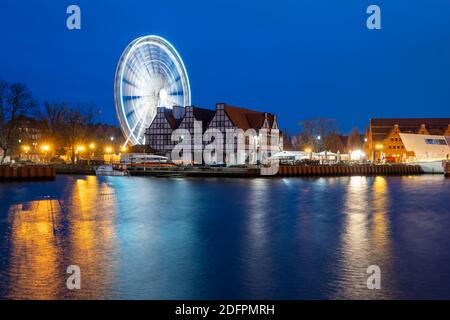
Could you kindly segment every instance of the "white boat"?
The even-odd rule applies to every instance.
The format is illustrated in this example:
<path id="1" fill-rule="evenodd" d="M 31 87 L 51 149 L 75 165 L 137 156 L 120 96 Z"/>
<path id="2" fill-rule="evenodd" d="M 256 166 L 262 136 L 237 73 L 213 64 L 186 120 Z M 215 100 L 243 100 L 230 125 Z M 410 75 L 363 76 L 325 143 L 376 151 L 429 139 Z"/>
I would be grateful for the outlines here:
<path id="1" fill-rule="evenodd" d="M 121 155 L 121 157 L 120 164 L 140 164 L 155 163 L 153 164 L 159 163 L 163 164 L 164 163 L 168 163 L 169 161 L 170 160 L 166 157 L 157 155 L 140 153 L 125 153 Z"/>
<path id="2" fill-rule="evenodd" d="M 424 173 L 437 174 L 443 174 L 444 172 L 444 161 L 442 160 L 435 160 L 433 161 L 412 161 L 407 163 L 407 164 L 412 165 L 419 165 L 423 171 Z"/>
<path id="3" fill-rule="evenodd" d="M 108 164 L 104 165 L 101 165 L 95 168 L 96 175 L 103 176 L 123 176 L 127 175 L 126 171 L 124 170 L 118 170 L 114 168 L 112 164 Z"/>
<path id="4" fill-rule="evenodd" d="M 448 142 L 448 137 L 435 135 L 409 134 L 399 133 L 406 150 L 414 153 L 414 156 L 406 160 L 407 164 L 414 165 L 419 165 L 422 169 L 424 173 L 440 174 L 444 174 L 444 164 L 450 155 L 450 148 Z"/>

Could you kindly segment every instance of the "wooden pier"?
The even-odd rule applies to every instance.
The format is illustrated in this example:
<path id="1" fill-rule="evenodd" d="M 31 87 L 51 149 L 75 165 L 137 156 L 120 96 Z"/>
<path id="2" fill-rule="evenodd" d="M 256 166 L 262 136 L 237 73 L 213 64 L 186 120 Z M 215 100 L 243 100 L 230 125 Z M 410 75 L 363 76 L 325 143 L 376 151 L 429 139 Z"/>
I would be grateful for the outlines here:
<path id="1" fill-rule="evenodd" d="M 16 166 L 4 165 L 0 165 L 0 182 L 11 181 L 25 181 L 48 180 L 54 180 L 56 176 L 55 169 L 53 165 L 24 165 Z"/>

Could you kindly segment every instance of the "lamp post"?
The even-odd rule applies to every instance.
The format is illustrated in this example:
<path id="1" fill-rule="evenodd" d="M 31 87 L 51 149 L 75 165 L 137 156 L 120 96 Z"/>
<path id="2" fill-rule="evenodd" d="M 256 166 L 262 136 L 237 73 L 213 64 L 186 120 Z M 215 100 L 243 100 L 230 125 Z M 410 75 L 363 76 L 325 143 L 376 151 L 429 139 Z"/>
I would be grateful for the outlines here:
<path id="1" fill-rule="evenodd" d="M 94 143 L 90 143 L 89 146 L 90 153 L 89 156 L 89 161 L 92 160 L 92 159 L 94 156 L 95 149 L 96 145 Z"/>
<path id="2" fill-rule="evenodd" d="M 44 161 L 48 160 L 47 159 L 47 154 L 50 149 L 49 145 L 42 145 L 41 148 L 41 150 L 44 155 Z"/>
<path id="3" fill-rule="evenodd" d="M 107 147 L 106 147 L 104 151 L 105 151 L 105 155 L 109 155 L 109 161 L 106 162 L 113 162 L 111 161 L 112 157 L 111 155 L 113 151 L 113 148 L 109 146 Z"/>
<path id="4" fill-rule="evenodd" d="M 376 150 L 375 156 L 376 158 L 378 153 L 379 154 L 378 161 L 379 163 L 381 159 L 382 149 L 383 151 L 383 145 L 381 144 L 376 144 L 375 148 Z"/>

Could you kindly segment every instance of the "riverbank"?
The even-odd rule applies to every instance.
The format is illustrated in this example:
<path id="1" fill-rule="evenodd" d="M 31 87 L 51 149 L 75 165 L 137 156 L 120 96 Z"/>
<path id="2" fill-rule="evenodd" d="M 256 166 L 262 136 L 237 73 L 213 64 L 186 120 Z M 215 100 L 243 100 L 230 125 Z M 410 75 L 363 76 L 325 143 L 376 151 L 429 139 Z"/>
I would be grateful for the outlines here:
<path id="1" fill-rule="evenodd" d="M 423 173 L 420 166 L 406 165 L 344 165 L 301 165 L 297 166 L 289 165 L 281 165 L 275 175 L 265 177 L 284 177 L 288 176 L 292 177 L 313 176 L 369 176 L 408 175 L 418 175 Z M 180 177 L 188 176 L 191 177 L 222 177 L 253 178 L 261 176 L 261 169 L 254 167 L 250 168 L 246 167 L 208 167 L 159 167 L 128 170 L 128 174 L 132 176 Z M 58 164 L 54 165 L 36 165 L 11 166 L 8 165 L 0 166 L 0 181 L 6 181 L 25 180 L 29 181 L 45 179 L 53 180 L 57 174 L 82 175 L 95 175 L 95 170 L 93 166 L 87 165 Z"/>

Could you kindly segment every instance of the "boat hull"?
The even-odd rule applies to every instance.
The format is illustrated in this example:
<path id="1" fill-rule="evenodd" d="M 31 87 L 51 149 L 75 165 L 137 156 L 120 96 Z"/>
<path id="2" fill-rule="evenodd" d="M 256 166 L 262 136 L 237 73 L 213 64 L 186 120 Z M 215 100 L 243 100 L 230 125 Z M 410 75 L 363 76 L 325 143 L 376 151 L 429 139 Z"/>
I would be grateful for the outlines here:
<path id="1" fill-rule="evenodd" d="M 419 165 L 423 171 L 424 173 L 433 174 L 443 174 L 444 172 L 443 160 L 436 160 L 434 161 L 420 161 L 411 163 L 409 164 Z"/>

